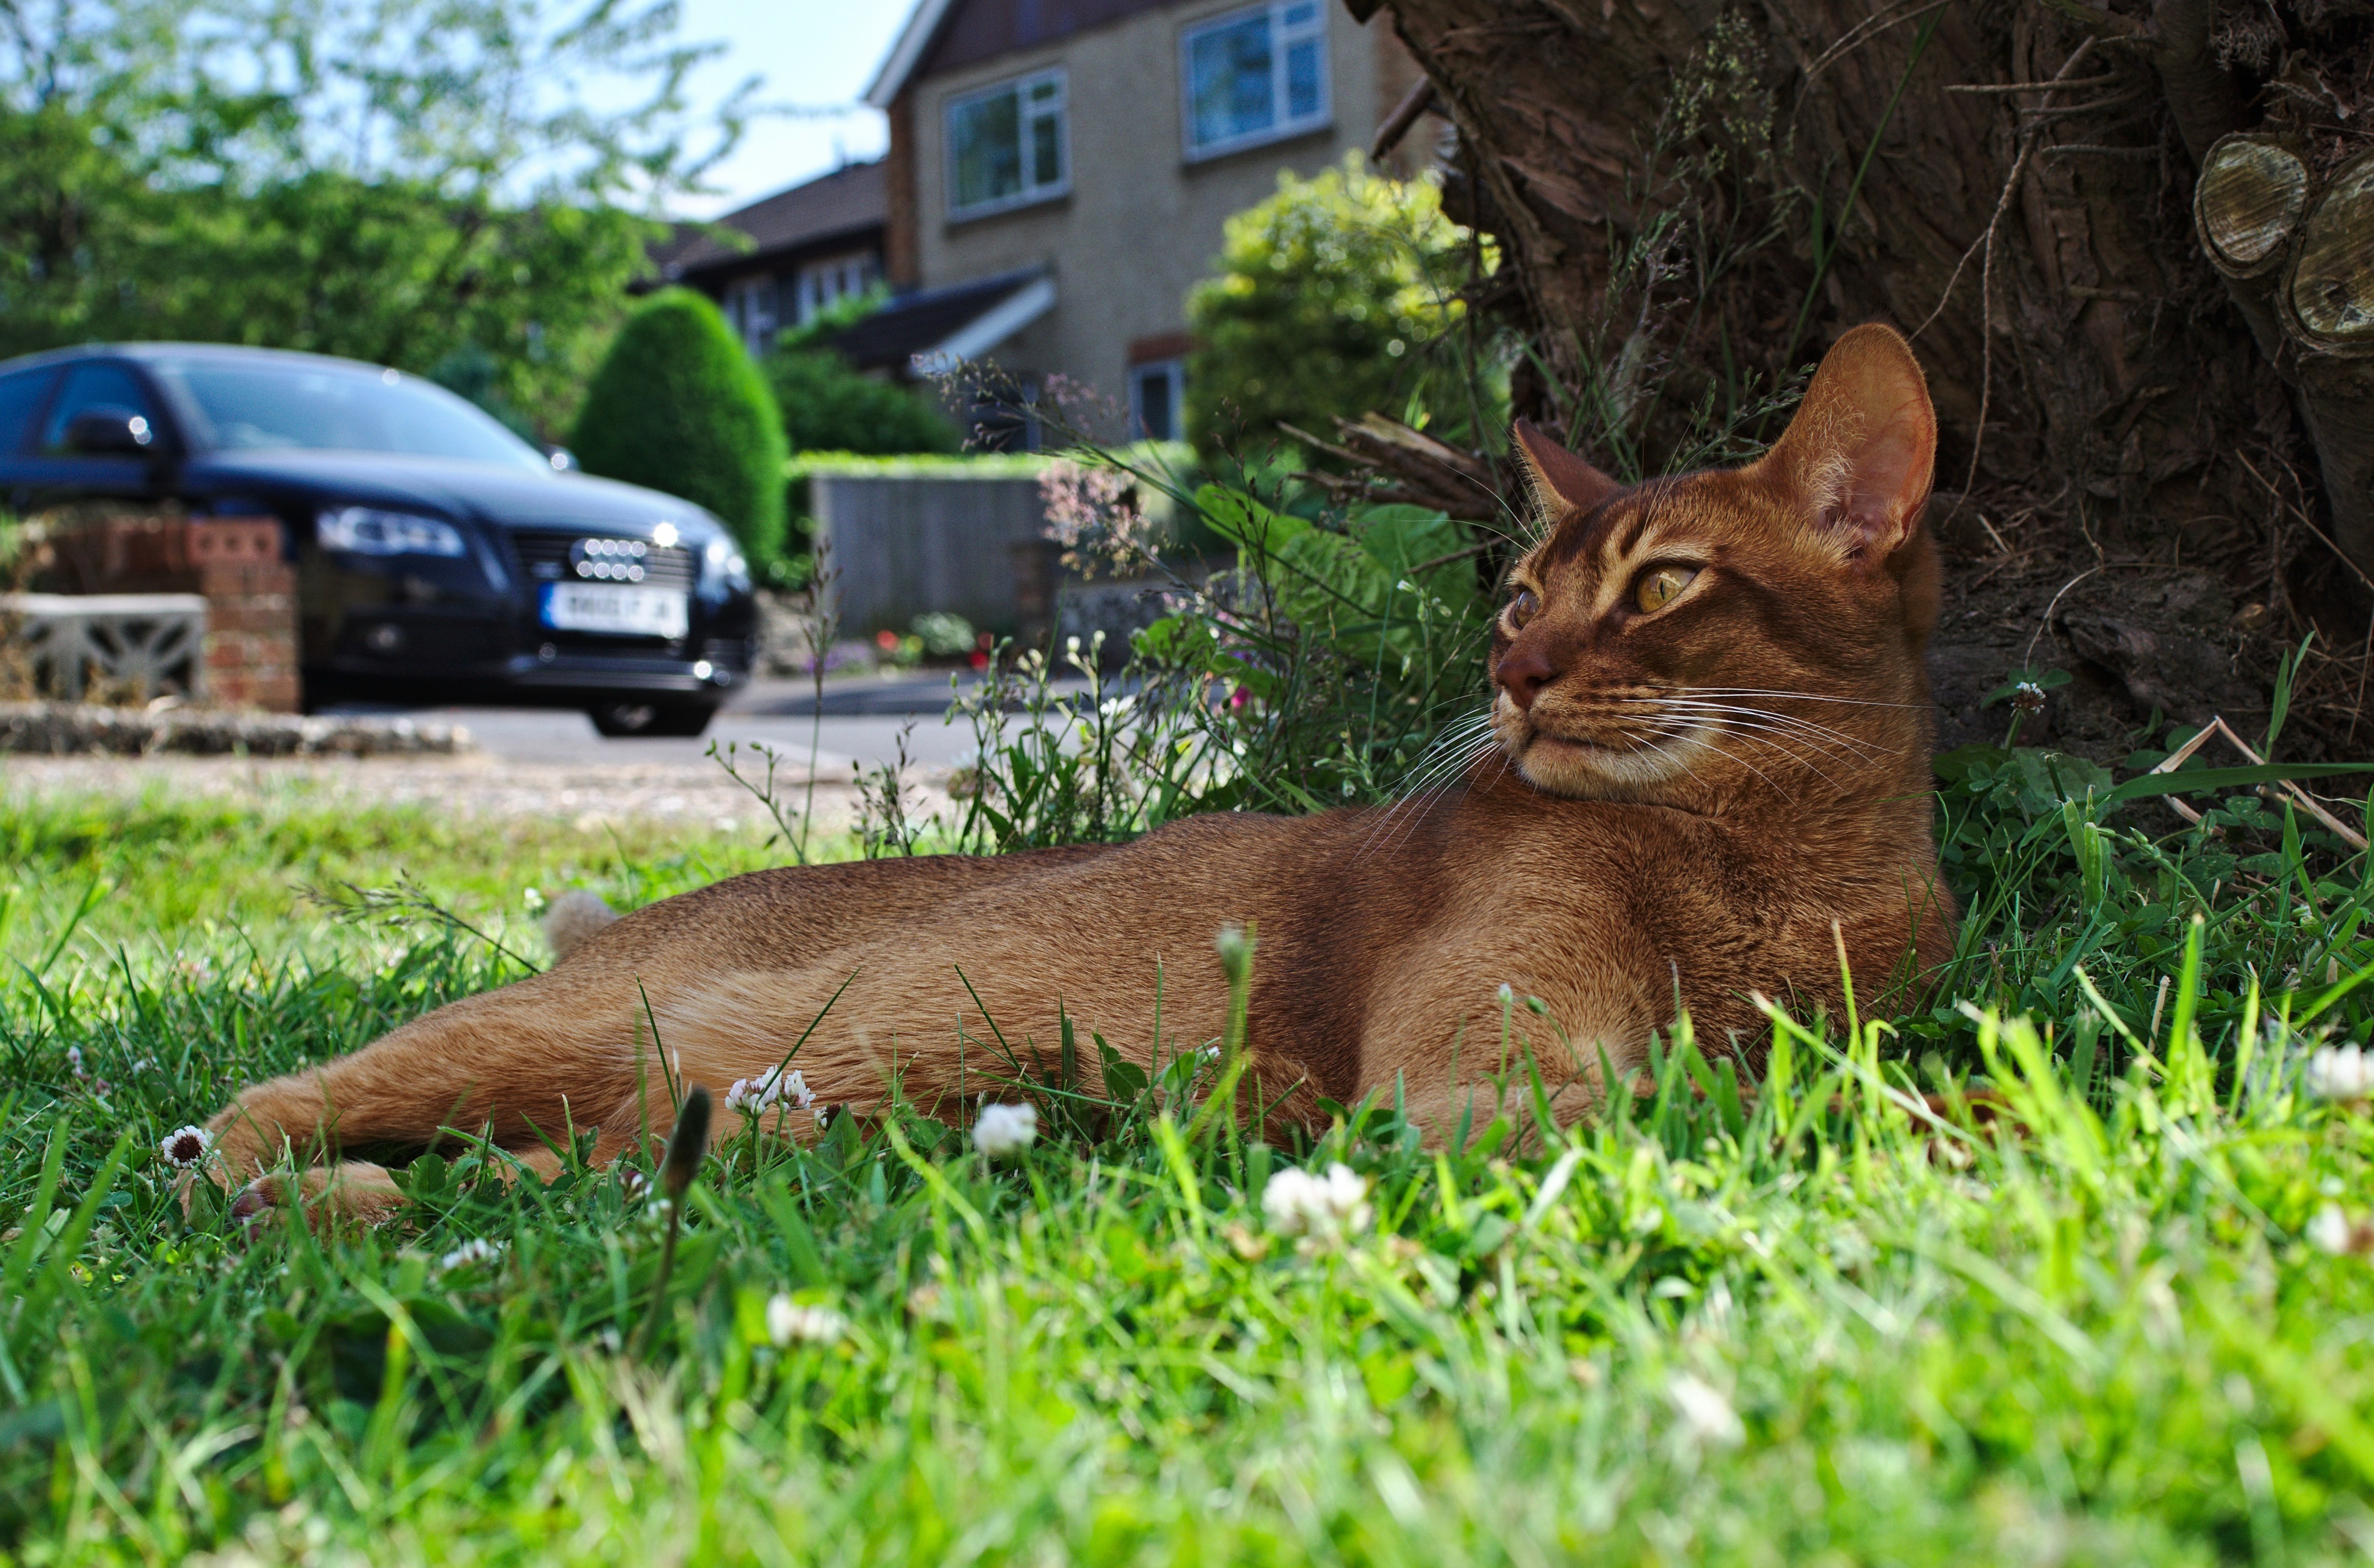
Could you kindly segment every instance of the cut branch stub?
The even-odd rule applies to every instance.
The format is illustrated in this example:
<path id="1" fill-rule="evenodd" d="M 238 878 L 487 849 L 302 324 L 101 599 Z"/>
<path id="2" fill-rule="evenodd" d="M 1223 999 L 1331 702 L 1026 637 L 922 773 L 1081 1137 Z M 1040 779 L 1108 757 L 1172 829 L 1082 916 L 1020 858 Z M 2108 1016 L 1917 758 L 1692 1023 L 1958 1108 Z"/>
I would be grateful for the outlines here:
<path id="1" fill-rule="evenodd" d="M 2204 252 L 2220 271 L 2232 277 L 2254 277 L 2278 265 L 2307 203 L 2309 181 L 2307 167 L 2295 153 L 2272 137 L 2235 134 L 2220 139 L 2208 153 L 2195 190 L 2194 213 Z"/>
<path id="2" fill-rule="evenodd" d="M 2374 153 L 2361 155 L 2338 170 L 2303 226 L 2286 298 L 2295 324 L 2307 343 L 2325 352 L 2374 352 Z"/>

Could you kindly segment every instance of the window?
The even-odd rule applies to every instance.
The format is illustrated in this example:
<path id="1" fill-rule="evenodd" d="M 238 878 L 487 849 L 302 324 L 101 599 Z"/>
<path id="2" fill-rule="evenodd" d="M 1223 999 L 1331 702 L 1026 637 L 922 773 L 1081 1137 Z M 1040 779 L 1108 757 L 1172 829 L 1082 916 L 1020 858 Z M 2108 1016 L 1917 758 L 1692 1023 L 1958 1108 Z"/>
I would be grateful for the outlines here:
<path id="1" fill-rule="evenodd" d="M 833 258 L 804 266 L 797 275 L 794 296 L 794 324 L 805 325 L 820 312 L 845 299 L 864 294 L 874 284 L 876 275 L 876 259 L 870 253 Z"/>
<path id="2" fill-rule="evenodd" d="M 1025 205 L 1062 195 L 1069 189 L 1065 119 L 1065 77 L 1056 69 L 951 100 L 946 112 L 950 173 L 950 215 L 967 217 Z"/>
<path id="3" fill-rule="evenodd" d="M 75 416 L 98 407 L 125 408 L 155 424 L 156 415 L 142 386 L 128 367 L 103 361 L 74 366 L 44 422 L 41 444 L 46 454 L 68 454 L 67 432 Z"/>
<path id="4" fill-rule="evenodd" d="M 778 289 L 774 277 L 738 279 L 725 289 L 723 312 L 753 358 L 761 356 L 771 347 L 778 325 Z"/>
<path id="5" fill-rule="evenodd" d="M 0 377 L 0 458 L 17 452 L 22 446 L 25 435 L 56 374 L 53 368 L 41 368 Z"/>
<path id="6" fill-rule="evenodd" d="M 1187 154 L 1191 159 L 1209 157 L 1299 134 L 1325 124 L 1329 119 L 1323 11 L 1319 0 L 1280 0 L 1186 29 L 1181 38 Z"/>
<path id="7" fill-rule="evenodd" d="M 1183 433 L 1183 366 L 1180 360 L 1170 360 L 1136 365 L 1130 371 L 1131 413 L 1134 434 L 1145 439 L 1166 441 L 1181 439 Z"/>

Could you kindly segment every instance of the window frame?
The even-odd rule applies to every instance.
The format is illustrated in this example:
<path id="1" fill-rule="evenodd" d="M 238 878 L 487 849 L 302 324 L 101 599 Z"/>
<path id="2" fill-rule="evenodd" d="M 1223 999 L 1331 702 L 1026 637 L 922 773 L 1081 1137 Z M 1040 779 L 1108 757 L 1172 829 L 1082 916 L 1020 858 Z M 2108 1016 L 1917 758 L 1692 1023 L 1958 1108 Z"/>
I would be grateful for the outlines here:
<path id="1" fill-rule="evenodd" d="M 1308 0 L 1315 6 L 1313 24 L 1288 36 L 1284 17 L 1289 7 L 1307 0 L 1267 0 L 1186 24 L 1180 30 L 1178 43 L 1181 94 L 1181 136 L 1183 159 L 1189 163 L 1202 162 L 1325 129 L 1333 125 L 1332 57 L 1327 0 Z M 1193 47 L 1196 38 L 1243 23 L 1252 17 L 1262 17 L 1270 29 L 1273 53 L 1271 87 L 1275 117 L 1266 128 L 1199 144 L 1195 137 L 1195 103 Z M 1298 120 L 1287 117 L 1287 45 L 1307 36 L 1316 41 L 1319 49 L 1318 105 L 1312 114 Z"/>
<path id="2" fill-rule="evenodd" d="M 773 274 L 753 274 L 735 278 L 724 287 L 722 312 L 751 358 L 762 358 L 784 327 L 782 307 L 782 279 Z M 762 313 L 768 324 L 760 336 L 753 336 Z M 770 296 L 767 310 L 758 310 L 761 293 Z"/>
<path id="3" fill-rule="evenodd" d="M 1069 126 L 1068 69 L 1063 65 L 1055 65 L 951 94 L 943 102 L 941 114 L 947 219 L 952 222 L 973 219 L 1058 199 L 1069 195 L 1072 187 L 1072 148 Z M 1016 194 L 965 206 L 959 204 L 957 117 L 962 108 L 1011 92 L 1017 100 L 1017 151 L 1024 183 Z M 1035 185 L 1031 181 L 1031 129 L 1036 119 L 1052 117 L 1056 124 L 1060 173 L 1053 183 Z M 1056 89 L 1051 107 L 1033 112 L 1027 96 L 1032 88 L 1051 81 Z"/>
<path id="4" fill-rule="evenodd" d="M 1184 408 L 1185 360 L 1178 357 L 1133 363 L 1128 371 L 1129 418 L 1133 440 L 1146 439 L 1173 441 L 1184 440 Z M 1143 391 L 1144 381 L 1159 372 L 1168 383 L 1171 431 L 1165 436 L 1155 437 L 1146 424 Z"/>

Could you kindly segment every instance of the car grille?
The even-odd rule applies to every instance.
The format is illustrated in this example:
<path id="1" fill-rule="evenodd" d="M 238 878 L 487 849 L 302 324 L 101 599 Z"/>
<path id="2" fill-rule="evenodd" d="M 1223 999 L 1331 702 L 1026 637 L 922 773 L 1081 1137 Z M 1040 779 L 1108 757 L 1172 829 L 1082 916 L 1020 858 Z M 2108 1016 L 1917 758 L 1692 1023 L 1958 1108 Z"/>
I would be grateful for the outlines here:
<path id="1" fill-rule="evenodd" d="M 570 532 L 519 531 L 512 536 L 524 572 L 531 582 L 575 580 L 623 582 L 641 586 L 690 592 L 694 588 L 699 566 L 693 551 L 678 546 L 663 546 L 626 536 Z"/>

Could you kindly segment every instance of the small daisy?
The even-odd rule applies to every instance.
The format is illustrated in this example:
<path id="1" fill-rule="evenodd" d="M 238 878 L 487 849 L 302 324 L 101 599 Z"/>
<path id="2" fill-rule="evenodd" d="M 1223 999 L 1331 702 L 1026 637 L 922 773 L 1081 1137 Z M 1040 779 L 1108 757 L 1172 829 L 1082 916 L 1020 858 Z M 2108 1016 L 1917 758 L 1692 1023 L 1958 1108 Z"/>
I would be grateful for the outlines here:
<path id="1" fill-rule="evenodd" d="M 758 1079 L 737 1079 L 729 1087 L 723 1101 L 727 1109 L 746 1116 L 758 1116 L 784 1104 L 810 1110 L 815 1098 L 799 1071 L 783 1072 L 780 1064 Z"/>
<path id="2" fill-rule="evenodd" d="M 770 1338 L 777 1347 L 786 1347 L 794 1342 L 829 1344 L 840 1338 L 848 1330 L 848 1321 L 843 1315 L 827 1307 L 795 1303 L 789 1295 L 778 1293 L 769 1302 L 766 1315 Z"/>
<path id="3" fill-rule="evenodd" d="M 499 1246 L 482 1238 L 475 1238 L 467 1241 L 441 1256 L 437 1263 L 437 1271 L 441 1274 L 464 1267 L 481 1265 L 490 1266 L 499 1262 L 503 1252 Z"/>
<path id="4" fill-rule="evenodd" d="M 971 1131 L 975 1146 L 985 1157 L 993 1160 L 1018 1153 L 1035 1142 L 1038 1117 L 1035 1108 L 1027 1104 L 997 1104 L 982 1107 Z"/>
<path id="5" fill-rule="evenodd" d="M 1321 1175 L 1292 1167 L 1274 1173 L 1263 1191 L 1262 1204 L 1272 1229 L 1283 1234 L 1336 1235 L 1368 1227 L 1373 1212 L 1367 1199 L 1369 1181 L 1338 1161 Z"/>
<path id="6" fill-rule="evenodd" d="M 1727 1398 L 1719 1390 L 1689 1373 L 1676 1373 L 1670 1378 L 1666 1391 L 1680 1418 L 1684 1432 L 1700 1446 L 1735 1447 L 1745 1439 L 1745 1427 Z"/>
<path id="7" fill-rule="evenodd" d="M 2321 1099 L 2355 1102 L 2374 1097 L 2374 1055 L 2354 1043 L 2337 1047 L 2321 1047 L 2309 1056 L 2303 1072 L 2303 1085 L 2311 1096 Z"/>
<path id="8" fill-rule="evenodd" d="M 162 1156 L 175 1170 L 194 1170 L 202 1163 L 214 1146 L 214 1136 L 203 1126 L 189 1125 L 174 1131 L 162 1139 L 159 1146 Z"/>

